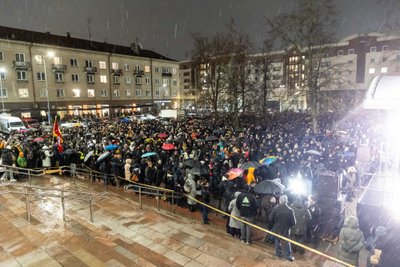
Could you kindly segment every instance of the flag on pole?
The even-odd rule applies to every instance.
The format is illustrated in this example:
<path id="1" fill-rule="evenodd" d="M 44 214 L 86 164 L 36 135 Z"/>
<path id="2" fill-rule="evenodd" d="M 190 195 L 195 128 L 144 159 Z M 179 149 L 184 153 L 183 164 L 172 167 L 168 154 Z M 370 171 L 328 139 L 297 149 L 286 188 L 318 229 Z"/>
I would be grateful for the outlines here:
<path id="1" fill-rule="evenodd" d="M 55 118 L 53 129 L 53 135 L 56 139 L 57 148 L 59 153 L 62 153 L 63 151 L 62 143 L 63 143 L 62 135 L 58 125 L 57 116 Z"/>

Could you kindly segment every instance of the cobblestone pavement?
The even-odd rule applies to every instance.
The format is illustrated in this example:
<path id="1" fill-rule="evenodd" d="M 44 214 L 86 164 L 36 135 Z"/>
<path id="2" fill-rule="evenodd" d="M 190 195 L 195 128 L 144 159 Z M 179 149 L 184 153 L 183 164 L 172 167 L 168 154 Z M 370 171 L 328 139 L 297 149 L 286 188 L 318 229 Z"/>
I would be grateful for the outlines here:
<path id="1" fill-rule="evenodd" d="M 106 198 L 95 198 L 93 208 L 93 224 L 89 219 L 89 206 L 86 201 L 74 199 L 65 200 L 66 216 L 66 223 L 62 218 L 61 202 L 59 198 L 31 196 L 31 221 L 27 222 L 26 200 L 24 195 L 12 194 L 2 194 L 6 188 L 0 187 L 0 266 L 107 266 L 245 266 L 328 266 L 326 262 L 322 264 L 320 259 L 309 254 L 297 255 L 295 261 L 291 262 L 275 257 L 273 247 L 257 243 L 247 245 L 225 233 L 221 217 L 211 216 L 211 225 L 200 224 L 194 214 L 192 218 L 182 216 L 183 209 L 177 209 L 176 215 L 168 210 L 157 211 L 157 209 L 146 205 L 141 209 L 132 194 L 127 194 L 113 189 Z M 53 177 L 49 178 L 42 177 L 33 181 L 43 186 L 61 187 L 75 189 L 68 180 Z M 76 190 L 82 190 L 89 183 L 81 181 Z M 92 188 L 99 193 L 103 188 L 98 183 Z M 8 190 L 17 188 L 8 186 Z"/>

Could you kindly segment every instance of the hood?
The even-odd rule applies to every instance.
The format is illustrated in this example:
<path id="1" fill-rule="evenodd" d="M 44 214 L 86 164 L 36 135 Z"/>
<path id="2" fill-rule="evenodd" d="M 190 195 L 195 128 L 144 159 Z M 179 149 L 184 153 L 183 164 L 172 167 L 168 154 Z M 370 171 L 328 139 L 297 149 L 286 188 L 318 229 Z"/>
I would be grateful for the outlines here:
<path id="1" fill-rule="evenodd" d="M 127 159 L 126 162 L 126 164 L 131 164 L 132 162 L 132 160 L 131 159 Z"/>
<path id="2" fill-rule="evenodd" d="M 235 192 L 234 194 L 234 198 L 236 198 L 242 193 L 240 192 Z"/>
<path id="3" fill-rule="evenodd" d="M 378 238 L 381 236 L 387 235 L 386 234 L 387 232 L 385 227 L 381 226 L 378 226 L 375 230 L 375 237 Z"/>
<path id="4" fill-rule="evenodd" d="M 344 223 L 344 227 L 350 228 L 353 229 L 358 229 L 358 219 L 356 217 L 352 216 L 347 216 L 345 219 Z"/>

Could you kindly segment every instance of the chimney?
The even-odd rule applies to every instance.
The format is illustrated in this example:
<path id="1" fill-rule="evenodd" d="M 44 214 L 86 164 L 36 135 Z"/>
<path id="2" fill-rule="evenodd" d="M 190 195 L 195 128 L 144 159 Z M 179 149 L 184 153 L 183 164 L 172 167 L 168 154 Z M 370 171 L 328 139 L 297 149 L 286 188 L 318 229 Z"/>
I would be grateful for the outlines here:
<path id="1" fill-rule="evenodd" d="M 70 32 L 67 32 L 66 34 L 68 39 L 69 38 L 71 37 Z"/>

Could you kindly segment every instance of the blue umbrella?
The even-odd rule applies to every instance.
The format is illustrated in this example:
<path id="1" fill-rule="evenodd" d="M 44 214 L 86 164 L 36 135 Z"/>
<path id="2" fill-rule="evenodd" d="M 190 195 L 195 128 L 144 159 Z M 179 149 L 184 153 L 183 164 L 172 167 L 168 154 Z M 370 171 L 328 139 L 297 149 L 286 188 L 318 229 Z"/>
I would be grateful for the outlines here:
<path id="1" fill-rule="evenodd" d="M 112 153 L 108 151 L 107 151 L 103 153 L 97 158 L 96 163 L 99 163 L 107 158 L 112 155 Z"/>
<path id="2" fill-rule="evenodd" d="M 110 144 L 110 145 L 105 146 L 105 150 L 108 151 L 112 151 L 118 149 L 118 145 L 114 144 Z"/>
<path id="3" fill-rule="evenodd" d="M 150 157 L 158 154 L 155 152 L 146 152 L 148 153 L 144 153 L 141 157 L 142 158 Z"/>

